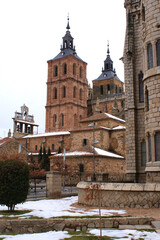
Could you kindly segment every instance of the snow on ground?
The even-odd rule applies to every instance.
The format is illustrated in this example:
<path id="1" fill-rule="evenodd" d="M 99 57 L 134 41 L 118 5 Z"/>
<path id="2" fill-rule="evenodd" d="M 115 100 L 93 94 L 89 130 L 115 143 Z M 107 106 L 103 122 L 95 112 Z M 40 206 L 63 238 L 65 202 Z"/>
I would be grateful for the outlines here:
<path id="1" fill-rule="evenodd" d="M 118 239 L 125 240 L 134 240 L 138 239 L 153 240 L 159 240 L 160 238 L 160 234 L 158 234 L 154 232 L 141 231 L 133 230 L 102 230 L 102 236 L 106 236 L 111 237 L 115 240 L 120 240 Z M 20 234 L 15 236 L 1 235 L 0 236 L 2 238 L 5 240 L 48 240 L 53 240 L 53 239 L 57 240 L 61 240 L 65 238 L 69 238 L 71 237 L 65 230 L 64 232 L 60 231 L 49 231 L 51 232 L 44 233 L 26 234 Z M 100 231 L 96 229 L 88 231 L 92 234 L 99 237 Z M 78 238 L 77 236 L 77 240 L 78 240 Z M 78 236 L 78 232 L 77 235 Z"/>
<path id="2" fill-rule="evenodd" d="M 15 210 L 32 210 L 30 211 L 32 212 L 21 215 L 20 214 L 21 218 L 26 217 L 31 215 L 34 216 L 46 218 L 54 217 L 67 216 L 79 216 L 94 215 L 98 215 L 98 209 L 90 209 L 86 211 L 85 208 L 80 208 L 72 206 L 71 205 L 79 201 L 77 196 L 72 196 L 74 197 L 70 197 L 58 199 L 50 199 L 35 201 L 26 201 L 25 203 L 16 205 Z M 117 214 L 121 215 L 126 213 L 126 211 L 124 210 L 109 210 L 103 209 L 101 210 L 102 216 L 110 216 L 116 214 Z M 0 206 L 0 210 L 5 210 L 8 208 L 5 206 Z"/>

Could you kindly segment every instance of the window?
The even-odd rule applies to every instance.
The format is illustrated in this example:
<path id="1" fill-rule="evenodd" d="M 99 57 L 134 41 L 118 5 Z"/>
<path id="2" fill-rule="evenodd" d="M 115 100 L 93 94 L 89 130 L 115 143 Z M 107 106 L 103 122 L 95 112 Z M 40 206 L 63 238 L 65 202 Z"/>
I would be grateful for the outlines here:
<path id="1" fill-rule="evenodd" d="M 73 75 L 76 75 L 76 64 L 74 62 L 73 67 Z"/>
<path id="2" fill-rule="evenodd" d="M 142 21 L 145 21 L 145 7 L 143 3 L 142 6 Z"/>
<path id="3" fill-rule="evenodd" d="M 80 67 L 79 71 L 80 79 L 82 76 L 82 67 Z"/>
<path id="4" fill-rule="evenodd" d="M 146 111 L 149 111 L 149 93 L 146 85 L 145 92 L 145 105 Z"/>
<path id="5" fill-rule="evenodd" d="M 152 160 L 152 156 L 151 143 L 151 135 L 149 133 L 148 138 L 148 144 L 149 158 L 149 162 L 153 161 Z"/>
<path id="6" fill-rule="evenodd" d="M 52 150 L 54 150 L 54 144 L 52 144 Z"/>
<path id="7" fill-rule="evenodd" d="M 107 93 L 110 94 L 110 90 L 111 90 L 109 83 L 107 86 Z"/>
<path id="8" fill-rule="evenodd" d="M 64 126 L 64 116 L 65 115 L 61 114 L 61 125 Z"/>
<path id="9" fill-rule="evenodd" d="M 36 144 L 35 146 L 35 150 L 36 152 L 38 148 Z"/>
<path id="10" fill-rule="evenodd" d="M 57 88 L 54 88 L 53 91 L 53 99 L 57 99 Z"/>
<path id="11" fill-rule="evenodd" d="M 148 69 L 154 68 L 153 67 L 153 56 L 152 45 L 150 42 L 147 47 L 147 51 L 148 61 Z"/>
<path id="12" fill-rule="evenodd" d="M 79 172 L 82 173 L 84 172 L 84 166 L 81 162 L 79 165 Z"/>
<path id="13" fill-rule="evenodd" d="M 141 143 L 141 166 L 146 166 L 146 143 L 144 139 Z"/>
<path id="14" fill-rule="evenodd" d="M 79 99 L 82 100 L 82 89 L 80 89 L 79 94 Z"/>
<path id="15" fill-rule="evenodd" d="M 76 98 L 76 87 L 74 85 L 73 92 L 73 98 Z"/>
<path id="16" fill-rule="evenodd" d="M 77 116 L 78 115 L 74 114 L 74 127 L 78 126 L 77 125 Z"/>
<path id="17" fill-rule="evenodd" d="M 56 66 L 58 65 L 54 66 L 54 77 L 58 76 L 58 66 Z"/>
<path id="18" fill-rule="evenodd" d="M 157 132 L 155 135 L 155 161 L 160 161 L 160 132 Z"/>
<path id="19" fill-rule="evenodd" d="M 53 120 L 53 127 L 56 127 L 57 117 L 56 113 L 55 115 L 54 113 Z"/>
<path id="20" fill-rule="evenodd" d="M 87 139 L 83 139 L 83 146 L 87 146 Z"/>
<path id="21" fill-rule="evenodd" d="M 160 66 L 160 40 L 158 40 L 156 44 L 156 48 L 157 60 L 157 66 Z"/>
<path id="22" fill-rule="evenodd" d="M 103 95 L 103 85 L 101 85 L 100 88 L 100 94 Z"/>
<path id="23" fill-rule="evenodd" d="M 138 76 L 139 80 L 139 102 L 144 102 L 144 88 L 143 79 L 143 75 L 142 70 Z"/>
<path id="24" fill-rule="evenodd" d="M 63 65 L 63 73 L 64 75 L 67 74 L 67 64 L 65 62 Z"/>
<path id="25" fill-rule="evenodd" d="M 64 85 L 62 88 L 62 98 L 65 98 L 66 96 L 66 87 Z"/>

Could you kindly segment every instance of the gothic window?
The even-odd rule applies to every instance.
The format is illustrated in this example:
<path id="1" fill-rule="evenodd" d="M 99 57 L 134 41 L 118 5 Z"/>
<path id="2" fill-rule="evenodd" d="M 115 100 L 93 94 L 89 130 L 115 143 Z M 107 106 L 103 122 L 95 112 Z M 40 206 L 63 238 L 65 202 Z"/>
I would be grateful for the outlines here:
<path id="1" fill-rule="evenodd" d="M 82 67 L 80 67 L 79 71 L 80 79 L 82 76 Z"/>
<path id="2" fill-rule="evenodd" d="M 149 111 L 149 93 L 147 87 L 145 89 L 145 107 L 146 111 Z"/>
<path id="3" fill-rule="evenodd" d="M 73 75 L 76 75 L 76 64 L 74 62 L 73 67 Z"/>
<path id="4" fill-rule="evenodd" d="M 141 143 L 141 166 L 146 166 L 146 143 L 144 139 Z"/>
<path id="5" fill-rule="evenodd" d="M 63 73 L 64 75 L 67 74 L 67 64 L 65 62 L 63 65 Z"/>
<path id="6" fill-rule="evenodd" d="M 144 88 L 143 79 L 143 75 L 142 70 L 138 76 L 139 80 L 139 102 L 144 102 Z"/>
<path id="7" fill-rule="evenodd" d="M 61 125 L 64 126 L 64 114 L 61 114 Z"/>
<path id="8" fill-rule="evenodd" d="M 101 85 L 100 88 L 100 94 L 103 95 L 103 85 Z"/>
<path id="9" fill-rule="evenodd" d="M 76 98 L 76 94 L 77 90 L 76 92 L 76 86 L 74 86 L 73 91 L 73 98 Z"/>
<path id="10" fill-rule="evenodd" d="M 79 94 L 79 99 L 82 100 L 82 89 L 80 89 Z"/>
<path id="11" fill-rule="evenodd" d="M 156 48 L 157 60 L 157 66 L 160 66 L 160 40 L 158 40 L 156 44 Z"/>
<path id="12" fill-rule="evenodd" d="M 148 148 L 149 158 L 149 162 L 153 161 L 152 160 L 152 156 L 151 143 L 151 135 L 149 133 L 148 138 Z"/>
<path id="13" fill-rule="evenodd" d="M 54 88 L 53 91 L 53 99 L 57 99 L 57 88 Z"/>
<path id="14" fill-rule="evenodd" d="M 160 132 L 157 132 L 155 135 L 155 161 L 160 161 Z"/>
<path id="15" fill-rule="evenodd" d="M 53 120 L 53 127 L 56 127 L 57 117 L 56 113 L 55 115 L 54 113 Z"/>
<path id="16" fill-rule="evenodd" d="M 142 6 L 142 21 L 145 21 L 145 7 L 143 3 Z"/>
<path id="17" fill-rule="evenodd" d="M 54 77 L 58 76 L 58 66 L 56 64 L 54 67 Z"/>
<path id="18" fill-rule="evenodd" d="M 150 42 L 147 47 L 147 51 L 148 63 L 148 69 L 154 68 L 153 67 L 153 54 L 152 45 Z"/>
<path id="19" fill-rule="evenodd" d="M 65 98 L 66 96 L 66 87 L 64 85 L 62 88 L 62 98 Z"/>
<path id="20" fill-rule="evenodd" d="M 84 172 L 84 164 L 80 163 L 79 166 L 79 172 L 82 173 Z"/>

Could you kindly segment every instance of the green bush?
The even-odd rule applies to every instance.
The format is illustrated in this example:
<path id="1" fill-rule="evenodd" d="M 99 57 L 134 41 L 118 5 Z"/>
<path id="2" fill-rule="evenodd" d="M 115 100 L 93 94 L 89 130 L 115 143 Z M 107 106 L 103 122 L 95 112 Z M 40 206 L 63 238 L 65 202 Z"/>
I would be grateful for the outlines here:
<path id="1" fill-rule="evenodd" d="M 29 188 L 29 170 L 28 166 L 25 162 L 17 160 L 7 160 L 5 161 L 0 161 L 0 204 L 2 205 L 6 205 L 10 211 L 13 211 L 16 204 L 24 202 L 26 200 Z"/>

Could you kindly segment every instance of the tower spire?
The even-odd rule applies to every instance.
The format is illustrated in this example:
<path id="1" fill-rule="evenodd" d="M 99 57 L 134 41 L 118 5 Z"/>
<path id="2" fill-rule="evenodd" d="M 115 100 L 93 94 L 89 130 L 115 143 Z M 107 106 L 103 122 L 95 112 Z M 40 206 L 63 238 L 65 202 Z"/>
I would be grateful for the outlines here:
<path id="1" fill-rule="evenodd" d="M 67 20 L 67 27 L 66 28 L 68 32 L 70 30 L 69 19 L 69 15 L 68 13 Z"/>
<path id="2" fill-rule="evenodd" d="M 107 56 L 111 55 L 110 54 L 109 45 L 109 39 L 107 42 Z"/>

